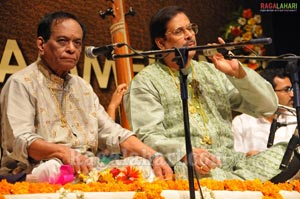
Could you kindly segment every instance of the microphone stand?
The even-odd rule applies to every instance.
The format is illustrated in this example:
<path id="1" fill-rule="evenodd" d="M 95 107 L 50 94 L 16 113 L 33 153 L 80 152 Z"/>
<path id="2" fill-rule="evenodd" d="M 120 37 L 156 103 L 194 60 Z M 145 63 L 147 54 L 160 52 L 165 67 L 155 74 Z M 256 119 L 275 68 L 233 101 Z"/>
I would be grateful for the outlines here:
<path id="1" fill-rule="evenodd" d="M 194 178 L 194 172 L 193 164 L 194 166 L 193 154 L 190 135 L 189 117 L 188 100 L 188 95 L 187 78 L 188 74 L 185 71 L 185 66 L 187 62 L 188 54 L 188 49 L 186 48 L 175 48 L 175 60 L 178 65 L 180 69 L 180 87 L 182 103 L 183 115 L 185 134 L 185 140 L 186 148 L 187 160 L 188 178 L 190 195 L 190 199 L 195 199 Z M 199 187 L 200 193 L 202 197 L 203 198 L 201 187 Z"/>
<path id="2" fill-rule="evenodd" d="M 283 159 L 281 163 L 280 168 L 283 170 L 288 168 L 292 154 L 289 155 L 289 150 L 292 151 L 293 149 L 295 155 L 299 158 L 300 158 L 300 139 L 299 135 L 300 129 L 300 110 L 299 81 L 299 75 L 300 59 L 298 58 L 299 59 L 291 60 L 287 65 L 287 70 L 290 75 L 290 79 L 293 87 L 294 98 L 294 108 L 296 109 L 297 125 L 297 132 L 295 132 L 290 141 L 288 145 L 287 150 Z"/>
<path id="3" fill-rule="evenodd" d="M 277 111 L 276 111 L 270 127 L 269 138 L 268 137 L 267 148 L 268 148 L 272 146 L 274 142 L 275 134 L 278 128 L 279 128 L 277 120 L 279 116 L 280 113 Z"/>

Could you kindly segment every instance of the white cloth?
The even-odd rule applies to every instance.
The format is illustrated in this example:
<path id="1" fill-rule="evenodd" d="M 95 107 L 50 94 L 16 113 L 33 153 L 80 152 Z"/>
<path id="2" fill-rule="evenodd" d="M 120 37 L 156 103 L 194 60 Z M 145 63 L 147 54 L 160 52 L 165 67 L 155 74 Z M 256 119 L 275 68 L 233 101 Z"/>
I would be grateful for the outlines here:
<path id="1" fill-rule="evenodd" d="M 246 153 L 251 150 L 255 150 L 262 151 L 267 149 L 267 144 L 270 132 L 271 122 L 270 122 L 263 118 L 256 118 L 246 114 L 242 114 L 237 116 L 233 119 L 232 125 L 232 129 L 234 134 L 234 147 L 236 151 L 242 152 Z M 276 131 L 274 140 L 274 144 L 281 142 L 288 142 L 294 132 L 297 125 L 295 124 L 291 124 L 289 125 L 280 127 Z M 277 122 L 285 124 L 296 122 L 296 117 L 289 113 L 284 113 L 279 115 Z"/>
<path id="2" fill-rule="evenodd" d="M 42 163 L 37 167 L 32 170 L 32 174 L 36 179 L 39 182 L 55 182 L 55 180 L 60 174 L 60 168 L 62 164 L 61 162 L 56 159 L 52 159 Z"/>

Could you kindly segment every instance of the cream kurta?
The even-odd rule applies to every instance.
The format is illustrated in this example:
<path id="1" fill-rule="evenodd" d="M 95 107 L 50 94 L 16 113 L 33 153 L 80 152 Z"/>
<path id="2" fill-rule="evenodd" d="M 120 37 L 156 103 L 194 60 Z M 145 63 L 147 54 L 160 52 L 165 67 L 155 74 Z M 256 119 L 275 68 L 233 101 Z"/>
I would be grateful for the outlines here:
<path id="1" fill-rule="evenodd" d="M 1 122 L 3 155 L 2 166 L 5 166 L 6 157 L 8 156 L 27 165 L 32 164 L 29 160 L 27 149 L 32 142 L 39 138 L 55 143 L 66 144 L 74 148 L 86 148 L 95 154 L 100 150 L 107 149 L 113 153 L 120 153 L 120 143 L 133 134 L 133 133 L 123 128 L 112 120 L 100 104 L 97 96 L 90 85 L 80 77 L 74 75 L 68 74 L 64 80 L 50 73 L 35 62 L 27 67 L 27 68 L 12 75 L 6 83 L 1 92 L 1 107 L 2 115 Z M 67 121 L 67 126 L 62 125 L 60 108 L 65 116 Z"/>
<path id="2" fill-rule="evenodd" d="M 277 98 L 273 90 L 271 85 L 251 69 L 245 68 L 247 75 L 242 79 L 237 79 L 227 76 L 216 69 L 213 65 L 206 62 L 199 62 L 193 61 L 194 73 L 190 68 L 188 76 L 188 82 L 191 82 L 193 78 L 199 82 L 200 97 L 188 105 L 196 107 L 201 103 L 203 114 L 198 111 L 189 112 L 192 147 L 203 147 L 219 157 L 222 161 L 222 168 L 215 169 L 211 172 L 211 176 L 216 179 L 237 178 L 249 179 L 252 178 L 259 178 L 266 180 L 280 172 L 279 165 L 281 158 L 286 146 L 282 145 L 274 147 L 264 154 L 246 159 L 244 154 L 233 151 L 233 134 L 231 130 L 232 110 L 244 112 L 257 117 L 262 117 L 269 116 L 275 112 L 277 108 Z M 180 93 L 178 86 L 179 82 L 178 73 L 172 76 L 166 65 L 155 63 L 148 66 L 136 75 L 132 81 L 130 87 L 124 97 L 125 109 L 133 131 L 137 134 L 140 139 L 148 145 L 161 152 L 166 156 L 178 175 L 184 175 L 181 159 L 186 154 L 185 145 L 185 136 L 182 109 L 182 103 Z M 202 138 L 208 134 L 212 139 L 212 146 L 202 142 Z M 190 94 L 189 101 L 193 98 Z M 204 122 L 205 117 L 208 119 Z"/>

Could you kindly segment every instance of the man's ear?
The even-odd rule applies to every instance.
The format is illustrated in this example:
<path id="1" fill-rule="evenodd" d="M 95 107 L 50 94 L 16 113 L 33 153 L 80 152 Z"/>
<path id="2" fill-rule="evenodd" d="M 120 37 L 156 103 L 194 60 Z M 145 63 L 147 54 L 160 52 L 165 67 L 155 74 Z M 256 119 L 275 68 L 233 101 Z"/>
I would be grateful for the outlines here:
<path id="1" fill-rule="evenodd" d="M 45 42 L 43 38 L 39 36 L 36 41 L 37 47 L 39 51 L 39 54 L 43 54 L 44 52 L 44 48 Z"/>
<path id="2" fill-rule="evenodd" d="M 156 37 L 155 42 L 159 49 L 164 50 L 165 48 L 164 42 L 165 42 L 163 38 L 157 38 Z"/>

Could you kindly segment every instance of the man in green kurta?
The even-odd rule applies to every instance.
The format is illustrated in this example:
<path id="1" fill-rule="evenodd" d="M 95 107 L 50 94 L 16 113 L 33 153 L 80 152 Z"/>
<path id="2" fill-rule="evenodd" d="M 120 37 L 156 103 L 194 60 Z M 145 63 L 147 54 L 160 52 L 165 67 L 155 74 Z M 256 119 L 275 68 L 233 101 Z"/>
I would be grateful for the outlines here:
<path id="1" fill-rule="evenodd" d="M 286 147 L 286 143 L 281 143 L 264 152 L 248 157 L 243 153 L 235 152 L 233 148 L 233 136 L 231 128 L 232 110 L 243 112 L 256 117 L 268 117 L 276 111 L 278 102 L 271 85 L 254 71 L 241 65 L 237 60 L 226 60 L 220 52 L 209 57 L 213 63 L 203 62 L 198 62 L 192 59 L 196 51 L 189 51 L 187 63 L 185 69 L 187 73 L 188 91 L 189 119 L 195 171 L 203 177 L 210 177 L 221 180 L 226 179 L 251 179 L 258 178 L 262 180 L 268 180 L 280 173 L 279 166 Z M 187 178 L 185 136 L 178 66 L 174 61 L 174 53 L 168 53 L 160 57 L 157 62 L 149 65 L 136 75 L 124 97 L 126 113 L 132 129 L 143 142 L 164 154 L 175 171 L 177 178 Z M 181 8 L 172 6 L 161 9 L 151 20 L 150 29 L 154 50 L 162 50 L 174 48 L 191 47 L 196 46 L 195 36 L 198 31 L 198 26 L 192 23 Z M 225 42 L 218 37 L 220 44 Z"/>

